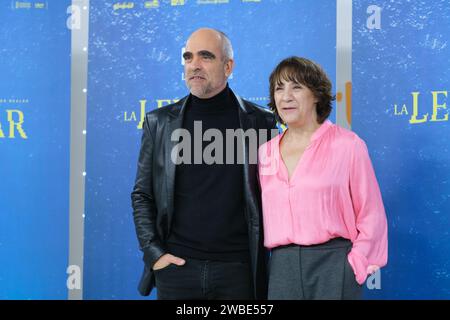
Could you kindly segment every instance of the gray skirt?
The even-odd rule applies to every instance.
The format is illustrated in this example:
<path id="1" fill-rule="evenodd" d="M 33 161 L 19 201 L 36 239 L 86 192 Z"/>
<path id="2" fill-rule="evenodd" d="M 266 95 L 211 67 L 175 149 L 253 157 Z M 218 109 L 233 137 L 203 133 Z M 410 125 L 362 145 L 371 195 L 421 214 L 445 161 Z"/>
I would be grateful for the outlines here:
<path id="1" fill-rule="evenodd" d="M 269 300 L 308 300 L 315 299 L 322 300 L 361 299 L 362 293 L 362 286 L 357 283 L 353 270 L 347 259 L 347 256 L 352 247 L 351 241 L 343 238 L 335 238 L 325 243 L 316 245 L 308 246 L 292 245 L 282 246 L 272 249 L 269 271 L 269 287 L 268 296 Z"/>

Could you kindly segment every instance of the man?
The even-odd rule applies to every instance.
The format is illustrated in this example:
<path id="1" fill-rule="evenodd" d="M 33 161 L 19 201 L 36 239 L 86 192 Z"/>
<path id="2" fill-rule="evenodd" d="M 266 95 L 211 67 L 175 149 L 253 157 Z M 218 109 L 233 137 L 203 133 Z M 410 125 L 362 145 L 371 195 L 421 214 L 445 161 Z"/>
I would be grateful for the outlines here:
<path id="1" fill-rule="evenodd" d="M 227 80 L 232 72 L 234 64 L 232 46 L 226 35 L 220 31 L 204 28 L 194 32 L 187 41 L 184 54 L 186 84 L 190 91 L 189 95 L 176 103 L 147 113 L 145 119 L 135 187 L 132 193 L 135 226 L 145 266 L 139 289 L 141 295 L 148 295 L 156 284 L 158 299 L 265 299 L 267 293 L 266 262 L 267 255 L 263 247 L 260 193 L 257 178 L 257 163 L 249 161 L 249 151 L 254 147 L 248 139 L 242 139 L 242 150 L 238 145 L 231 149 L 223 147 L 214 156 L 223 153 L 223 158 L 231 161 L 217 161 L 213 163 L 197 160 L 207 152 L 208 143 L 201 141 L 198 149 L 198 128 L 205 130 L 213 129 L 225 135 L 231 130 L 257 130 L 258 134 L 276 128 L 276 121 L 271 113 L 241 99 L 228 87 Z M 173 138 L 177 130 L 189 134 L 192 138 L 182 142 L 193 148 L 177 155 L 189 160 L 178 164 L 173 158 L 180 141 Z M 241 153 L 245 155 L 242 162 L 235 158 Z M 264 137 L 258 136 L 258 144 L 265 142 Z"/>

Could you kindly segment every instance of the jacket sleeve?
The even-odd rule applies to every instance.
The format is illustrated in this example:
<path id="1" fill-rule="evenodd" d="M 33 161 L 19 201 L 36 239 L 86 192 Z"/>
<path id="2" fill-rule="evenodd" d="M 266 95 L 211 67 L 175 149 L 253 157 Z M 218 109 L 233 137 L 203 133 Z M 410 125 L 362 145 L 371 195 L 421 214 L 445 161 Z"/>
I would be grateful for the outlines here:
<path id="1" fill-rule="evenodd" d="M 350 189 L 356 221 L 356 226 L 358 233 L 357 237 L 353 242 L 353 246 L 348 256 L 348 259 L 355 273 L 357 282 L 361 285 L 366 279 L 369 265 L 375 265 L 379 267 L 385 266 L 387 262 L 388 251 L 387 228 L 387 221 L 380 191 L 366 145 L 359 137 L 355 137 L 354 147 L 352 157 L 350 172 Z"/>
<path id="2" fill-rule="evenodd" d="M 268 132 L 267 137 L 267 141 L 263 141 L 266 142 L 272 139 L 279 134 L 279 129 L 277 126 L 277 121 L 275 115 L 271 112 L 267 111 L 266 114 L 265 118 L 266 120 L 266 127 Z"/>
<path id="3" fill-rule="evenodd" d="M 151 125 L 148 116 L 144 120 L 140 152 L 138 161 L 136 178 L 134 188 L 131 195 L 135 227 L 140 248 L 144 254 L 143 259 L 145 264 L 148 268 L 152 268 L 154 263 L 166 252 L 161 244 L 156 228 L 157 220 L 157 207 L 154 199 L 153 186 L 153 161 L 154 139 L 152 132 L 152 128 L 154 129 L 155 124 Z"/>
<path id="4" fill-rule="evenodd" d="M 278 130 L 276 117 L 272 114 L 271 113 L 270 118 L 269 116 L 267 120 L 268 122 L 268 128 L 271 129 L 276 129 Z"/>

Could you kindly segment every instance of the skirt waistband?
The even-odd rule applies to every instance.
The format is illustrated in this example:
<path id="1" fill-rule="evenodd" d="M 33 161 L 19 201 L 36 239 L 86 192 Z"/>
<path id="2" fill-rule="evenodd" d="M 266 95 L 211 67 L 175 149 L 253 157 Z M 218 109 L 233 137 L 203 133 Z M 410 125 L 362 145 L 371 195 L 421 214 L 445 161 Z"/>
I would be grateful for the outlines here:
<path id="1" fill-rule="evenodd" d="M 348 239 L 340 237 L 336 238 L 334 238 L 324 243 L 310 245 L 306 245 L 290 244 L 276 247 L 271 250 L 274 250 L 290 248 L 298 248 L 309 250 L 331 249 L 340 248 L 349 248 L 352 246 L 352 242 Z"/>

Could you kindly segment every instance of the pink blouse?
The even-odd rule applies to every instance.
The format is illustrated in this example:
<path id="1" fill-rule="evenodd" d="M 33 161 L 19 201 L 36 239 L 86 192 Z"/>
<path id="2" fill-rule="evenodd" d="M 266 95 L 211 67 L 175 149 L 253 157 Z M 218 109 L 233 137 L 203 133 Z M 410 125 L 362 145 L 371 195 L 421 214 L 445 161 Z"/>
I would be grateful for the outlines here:
<path id="1" fill-rule="evenodd" d="M 340 237 L 351 239 L 353 246 L 347 257 L 359 284 L 365 283 L 369 265 L 386 266 L 388 250 L 386 217 L 380 191 L 365 143 L 353 132 L 342 128 L 326 120 L 314 133 L 308 145 L 289 180 L 287 169 L 281 157 L 279 143 L 284 133 L 279 135 L 261 146 L 258 151 L 259 155 L 259 176 L 262 194 L 265 246 L 270 249 L 278 246 L 290 244 L 309 245 L 324 243 L 333 238 Z"/>

